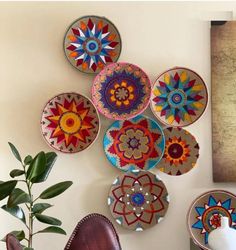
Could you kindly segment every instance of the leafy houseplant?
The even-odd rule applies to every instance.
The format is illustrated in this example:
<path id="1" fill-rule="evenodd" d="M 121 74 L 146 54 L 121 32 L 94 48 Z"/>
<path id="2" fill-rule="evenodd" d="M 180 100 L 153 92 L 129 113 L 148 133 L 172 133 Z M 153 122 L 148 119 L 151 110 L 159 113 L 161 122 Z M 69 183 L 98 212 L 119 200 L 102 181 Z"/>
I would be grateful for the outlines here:
<path id="1" fill-rule="evenodd" d="M 4 210 L 20 220 L 24 223 L 28 231 L 28 236 L 23 230 L 10 232 L 20 241 L 26 240 L 28 246 L 23 248 L 26 250 L 33 250 L 32 245 L 33 236 L 40 233 L 50 233 L 67 234 L 63 229 L 59 227 L 62 223 L 56 218 L 42 214 L 44 211 L 53 206 L 48 203 L 44 203 L 38 202 L 39 198 L 43 200 L 55 197 L 59 195 L 72 185 L 72 181 L 61 182 L 50 187 L 43 191 L 38 197 L 34 198 L 32 191 L 33 186 L 38 183 L 45 182 L 55 162 L 57 157 L 56 153 L 52 152 L 44 153 L 46 152 L 40 152 L 33 158 L 29 155 L 22 159 L 16 147 L 11 143 L 9 143 L 11 150 L 15 157 L 22 165 L 22 169 L 15 169 L 10 172 L 10 177 L 13 179 L 5 182 L 0 181 L 0 201 L 8 197 L 7 203 L 1 207 Z M 34 220 L 51 225 L 37 232 L 33 231 Z M 26 184 L 27 191 L 26 192 L 16 186 L 18 182 L 22 182 Z M 24 203 L 25 207 L 24 211 L 19 205 Z M 27 209 L 28 219 L 26 219 L 25 211 Z"/>

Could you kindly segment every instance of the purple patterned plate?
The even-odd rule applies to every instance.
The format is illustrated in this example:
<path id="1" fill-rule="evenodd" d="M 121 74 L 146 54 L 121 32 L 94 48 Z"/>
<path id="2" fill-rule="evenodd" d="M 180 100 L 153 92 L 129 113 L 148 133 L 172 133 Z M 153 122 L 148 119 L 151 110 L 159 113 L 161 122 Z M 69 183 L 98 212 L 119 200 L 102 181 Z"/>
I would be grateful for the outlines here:
<path id="1" fill-rule="evenodd" d="M 129 119 L 136 116 L 141 113 L 145 110 L 149 103 L 151 92 L 151 84 L 149 79 L 146 73 L 142 69 L 135 65 L 127 63 L 115 63 L 107 66 L 97 75 L 94 81 L 92 91 L 92 98 L 94 103 L 97 107 L 100 113 L 101 113 L 108 118 L 116 120 L 124 120 Z"/>

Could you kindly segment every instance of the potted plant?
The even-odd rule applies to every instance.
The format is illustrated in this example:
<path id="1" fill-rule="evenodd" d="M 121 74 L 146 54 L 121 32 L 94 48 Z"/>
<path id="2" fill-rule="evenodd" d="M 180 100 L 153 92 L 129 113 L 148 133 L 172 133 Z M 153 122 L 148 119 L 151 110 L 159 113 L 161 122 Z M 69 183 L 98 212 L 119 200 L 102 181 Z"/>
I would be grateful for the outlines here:
<path id="1" fill-rule="evenodd" d="M 25 250 L 33 250 L 32 246 L 33 238 L 36 234 L 45 233 L 51 233 L 66 234 L 66 232 L 60 227 L 62 223 L 59 219 L 45 215 L 44 211 L 52 206 L 51 204 L 39 201 L 41 200 L 45 200 L 53 198 L 61 194 L 72 185 L 72 181 L 66 181 L 58 183 L 46 189 L 37 197 L 34 196 L 32 190 L 33 186 L 39 183 L 46 181 L 51 170 L 56 160 L 57 156 L 56 152 L 40 152 L 34 157 L 29 155 L 22 159 L 16 147 L 12 143 L 8 143 L 12 152 L 21 165 L 21 169 L 15 169 L 10 172 L 10 176 L 12 179 L 6 182 L 0 181 L 0 200 L 7 198 L 7 202 L 1 208 L 23 222 L 27 230 L 27 234 L 24 230 L 11 232 L 20 242 L 25 240 L 27 247 L 23 246 Z M 49 224 L 50 226 L 34 233 L 34 221 L 40 221 L 38 222 Z M 26 191 L 25 191 L 20 188 L 16 187 L 19 182 L 25 183 Z M 26 205 L 23 210 L 22 205 Z M 3 241 L 5 241 L 4 237 Z"/>

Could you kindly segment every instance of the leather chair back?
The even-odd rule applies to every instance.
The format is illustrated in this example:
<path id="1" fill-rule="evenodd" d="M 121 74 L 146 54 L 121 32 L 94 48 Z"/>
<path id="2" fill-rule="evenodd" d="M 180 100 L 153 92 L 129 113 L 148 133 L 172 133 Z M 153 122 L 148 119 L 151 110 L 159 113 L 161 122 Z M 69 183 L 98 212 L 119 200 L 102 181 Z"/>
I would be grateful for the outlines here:
<path id="1" fill-rule="evenodd" d="M 114 227 L 108 218 L 100 214 L 90 214 L 82 219 L 77 225 L 72 234 L 64 250 L 121 250 L 119 239 Z"/>

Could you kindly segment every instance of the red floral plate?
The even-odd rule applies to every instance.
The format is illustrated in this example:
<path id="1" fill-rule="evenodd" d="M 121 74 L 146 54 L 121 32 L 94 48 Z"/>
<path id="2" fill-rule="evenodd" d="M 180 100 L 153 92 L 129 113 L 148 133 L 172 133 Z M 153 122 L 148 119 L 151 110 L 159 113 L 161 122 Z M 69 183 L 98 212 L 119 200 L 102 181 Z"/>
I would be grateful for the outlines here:
<path id="1" fill-rule="evenodd" d="M 144 111 L 148 105 L 150 100 L 151 90 L 151 84 L 149 79 L 146 73 L 142 69 L 135 65 L 128 63 L 113 63 L 105 67 L 96 77 L 93 84 L 92 91 L 92 98 L 94 103 L 97 107 L 99 112 L 108 118 L 116 120 L 122 120 L 129 119 L 136 116 Z"/>
<path id="2" fill-rule="evenodd" d="M 155 121 L 142 115 L 139 115 L 129 120 L 121 121 L 115 121 L 108 129 L 104 136 L 103 144 L 105 153 L 107 158 L 112 165 L 124 171 L 128 171 L 136 169 L 149 170 L 155 167 L 162 158 L 165 146 L 165 141 L 163 132 L 161 126 Z"/>
<path id="3" fill-rule="evenodd" d="M 109 193 L 108 202 L 109 207 L 112 215 L 118 224 L 128 229 L 136 231 L 142 231 L 153 226 L 157 224 L 162 220 L 166 213 L 169 205 L 169 196 L 166 188 L 164 184 L 157 175 L 155 175 L 147 171 L 136 170 L 124 174 L 116 178 L 112 185 Z"/>
<path id="4" fill-rule="evenodd" d="M 192 238 L 197 245 L 201 248 L 205 250 L 210 250 L 208 243 L 208 237 L 210 232 L 216 228 L 220 227 L 221 223 L 221 216 L 229 217 L 230 227 L 236 229 L 236 196 L 229 192 L 222 190 L 213 190 L 203 194 L 197 198 L 195 200 L 192 204 L 189 210 L 187 217 L 187 221 L 189 232 Z"/>
<path id="5" fill-rule="evenodd" d="M 97 73 L 103 69 L 105 65 L 117 61 L 120 55 L 121 51 L 121 39 L 118 31 L 114 25 L 109 20 L 104 17 L 94 16 L 85 16 L 80 18 L 73 22 L 67 31 L 64 40 L 64 48 L 66 56 L 69 62 L 76 68 L 81 71 L 85 73 Z"/>
<path id="6" fill-rule="evenodd" d="M 90 100 L 86 97 L 82 95 L 75 93 L 64 93 L 54 97 L 48 102 L 44 108 L 42 115 L 41 122 L 41 127 L 43 136 L 49 145 L 55 149 L 65 153 L 75 153 L 81 151 L 85 149 L 93 143 L 97 137 L 99 130 L 100 126 L 99 117 L 96 109 Z"/>
<path id="7" fill-rule="evenodd" d="M 158 166 L 161 171 L 170 175 L 181 175 L 186 173 L 190 171 L 195 165 L 199 156 L 199 146 L 195 138 L 191 133 L 186 130 L 181 128 L 176 128 L 170 127 L 163 130 L 165 137 L 165 149 L 164 154 Z"/>

